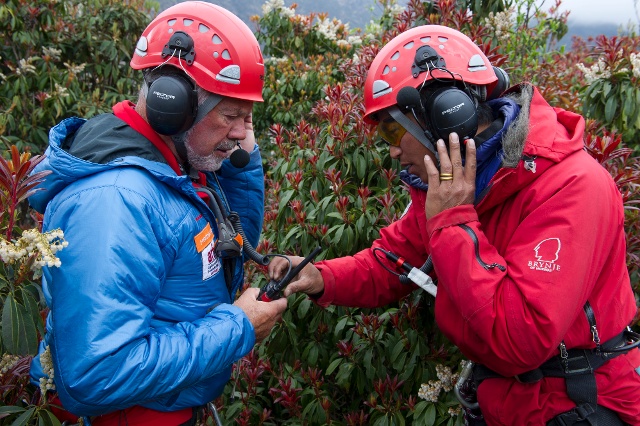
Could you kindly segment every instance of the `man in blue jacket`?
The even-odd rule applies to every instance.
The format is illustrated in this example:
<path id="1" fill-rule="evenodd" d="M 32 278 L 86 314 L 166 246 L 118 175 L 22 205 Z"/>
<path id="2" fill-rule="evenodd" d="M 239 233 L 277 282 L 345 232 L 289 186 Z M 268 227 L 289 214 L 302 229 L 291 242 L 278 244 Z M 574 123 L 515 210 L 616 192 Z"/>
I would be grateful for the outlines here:
<path id="1" fill-rule="evenodd" d="M 43 289 L 50 311 L 40 353 L 47 351 L 47 357 L 35 357 L 31 371 L 33 380 L 54 378 L 56 395 L 64 409 L 97 425 L 128 424 L 194 425 L 197 409 L 218 397 L 229 379 L 233 363 L 248 353 L 256 342 L 265 338 L 286 307 L 286 298 L 268 303 L 257 301 L 258 288 L 248 288 L 235 300 L 243 281 L 242 260 L 258 242 L 263 216 L 263 177 L 260 153 L 253 136 L 251 116 L 253 102 L 262 100 L 264 66 L 258 43 L 246 24 L 228 11 L 207 2 L 187 1 L 167 9 L 151 22 L 138 41 L 130 66 L 143 71 L 144 79 L 138 103 L 123 102 L 113 106 L 113 112 L 86 120 L 73 117 L 62 122 L 50 131 L 50 145 L 37 171 L 50 170 L 41 190 L 29 199 L 34 209 L 45 213 L 44 230 L 62 229 L 69 246 L 60 254 L 61 267 L 44 269 Z"/>

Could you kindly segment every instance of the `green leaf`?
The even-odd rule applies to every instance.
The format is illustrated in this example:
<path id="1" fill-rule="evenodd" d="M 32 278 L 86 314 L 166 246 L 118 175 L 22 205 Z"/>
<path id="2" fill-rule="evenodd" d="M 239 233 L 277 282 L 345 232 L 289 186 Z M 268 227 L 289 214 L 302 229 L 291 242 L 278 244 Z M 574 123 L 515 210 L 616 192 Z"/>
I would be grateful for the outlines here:
<path id="1" fill-rule="evenodd" d="M 53 415 L 53 413 L 47 410 L 43 409 L 41 409 L 38 413 L 39 422 L 39 426 L 61 426 L 61 424 L 59 420 Z"/>
<path id="2" fill-rule="evenodd" d="M 404 349 L 404 343 L 402 339 L 396 343 L 396 344 L 393 349 L 391 354 L 390 361 L 393 363 Z"/>
<path id="3" fill-rule="evenodd" d="M 297 312 L 298 315 L 301 319 L 305 317 L 310 308 L 312 304 L 311 300 L 307 298 L 303 299 L 305 300 L 302 300 L 298 307 Z"/>
<path id="4" fill-rule="evenodd" d="M 0 415 L 3 414 L 10 414 L 21 413 L 25 411 L 25 408 L 16 406 L 0 406 Z"/>
<path id="5" fill-rule="evenodd" d="M 35 326 L 26 308 L 15 300 L 13 295 L 8 295 L 5 301 L 2 314 L 2 333 L 3 343 L 8 352 L 15 355 L 35 355 L 37 348 L 37 335 Z"/>
<path id="6" fill-rule="evenodd" d="M 40 335 L 45 335 L 44 325 L 42 319 L 40 315 L 40 308 L 31 290 L 30 292 L 28 287 L 21 288 L 22 299 L 34 325 L 35 325 Z"/>
<path id="7" fill-rule="evenodd" d="M 17 418 L 11 425 L 12 426 L 23 426 L 28 424 L 32 417 L 34 412 L 36 409 L 36 407 L 31 407 Z"/>
<path id="8" fill-rule="evenodd" d="M 615 96 L 614 98 L 613 96 L 607 99 L 605 106 L 605 119 L 607 123 L 611 123 L 612 122 L 616 112 L 618 105 L 618 101 Z"/>
<path id="9" fill-rule="evenodd" d="M 349 320 L 349 318 L 350 317 L 346 316 L 342 318 L 341 318 L 338 322 L 334 328 L 334 334 L 335 336 L 339 336 L 341 332 L 344 328 Z"/>
<path id="10" fill-rule="evenodd" d="M 342 363 L 343 359 L 344 358 L 338 358 L 333 361 L 330 364 L 327 368 L 325 372 L 326 375 L 328 375 L 332 374 L 335 369 Z"/>
<path id="11" fill-rule="evenodd" d="M 426 412 L 424 421 L 423 425 L 432 425 L 435 423 L 436 417 L 436 408 L 434 404 L 430 404 Z"/>

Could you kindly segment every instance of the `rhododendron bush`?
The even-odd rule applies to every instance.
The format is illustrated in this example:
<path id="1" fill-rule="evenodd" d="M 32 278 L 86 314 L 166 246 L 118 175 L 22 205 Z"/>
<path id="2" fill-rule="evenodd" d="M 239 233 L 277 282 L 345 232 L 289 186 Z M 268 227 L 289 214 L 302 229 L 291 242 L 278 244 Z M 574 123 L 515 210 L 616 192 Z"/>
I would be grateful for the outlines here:
<path id="1" fill-rule="evenodd" d="M 639 294 L 640 237 L 639 194 L 640 72 L 638 54 L 639 38 L 636 33 L 574 41 L 571 49 L 556 48 L 555 42 L 567 32 L 567 15 L 558 12 L 559 0 L 542 9 L 529 0 L 409 1 L 405 8 L 390 0 L 377 0 L 384 13 L 361 31 L 324 14 L 301 15 L 281 0 L 268 0 L 253 21 L 265 58 L 264 103 L 256 104 L 254 112 L 256 135 L 264 157 L 266 200 L 264 226 L 259 252 L 307 255 L 319 244 L 322 258 L 351 255 L 371 244 L 381 228 L 399 218 L 408 203 L 408 192 L 398 178 L 399 169 L 373 127 L 363 123 L 363 87 L 368 67 L 382 45 L 399 33 L 419 24 L 439 24 L 461 29 L 477 43 L 493 63 L 508 71 L 513 83 L 532 81 L 552 105 L 583 113 L 587 118 L 586 148 L 611 173 L 622 194 L 627 214 L 628 265 L 635 293 Z M 93 0 L 94 17 L 102 30 L 91 32 L 98 40 L 79 37 L 88 25 L 66 16 L 76 10 L 73 2 L 11 2 L 0 5 L 0 16 L 22 17 L 2 24 L 8 37 L 1 48 L 0 77 L 5 83 L 0 92 L 0 138 L 7 150 L 0 164 L 0 260 L 0 302 L 2 306 L 2 358 L 0 362 L 0 388 L 5 406 L 0 406 L 0 423 L 16 421 L 56 424 L 41 393 L 54 383 L 40 383 L 42 390 L 28 384 L 28 366 L 42 332 L 43 301 L 37 275 L 41 266 L 64 268 L 54 254 L 66 245 L 62 231 L 40 234 L 38 218 L 24 202 L 42 176 L 26 177 L 40 159 L 27 151 L 44 152 L 47 129 L 61 118 L 76 114 L 92 115 L 109 109 L 116 100 L 135 97 L 136 89 L 127 63 L 136 37 L 148 21 L 135 3 Z M 452 391 L 465 359 L 439 331 L 434 321 L 432 296 L 417 290 L 398 303 L 379 309 L 319 308 L 303 295 L 292 296 L 282 321 L 276 325 L 269 338 L 236 364 L 223 396 L 214 401 L 223 424 L 256 425 L 345 425 L 462 424 L 461 408 Z M 103 55 L 99 64 L 74 56 L 65 41 L 40 31 L 55 28 L 67 31 Z M 266 284 L 264 267 L 248 264 L 246 285 L 259 286 Z M 129 30 L 125 33 L 104 23 L 117 10 L 122 11 Z M 14 40 L 37 40 L 41 50 L 34 50 L 34 44 Z M 213 424 L 213 413 L 207 411 L 206 424 Z"/>

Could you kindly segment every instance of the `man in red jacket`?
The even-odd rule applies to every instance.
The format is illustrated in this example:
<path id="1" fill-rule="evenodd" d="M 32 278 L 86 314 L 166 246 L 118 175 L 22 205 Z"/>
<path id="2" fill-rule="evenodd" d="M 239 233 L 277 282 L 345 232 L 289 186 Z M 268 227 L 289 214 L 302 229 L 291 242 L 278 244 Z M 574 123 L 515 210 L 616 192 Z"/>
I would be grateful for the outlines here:
<path id="1" fill-rule="evenodd" d="M 377 257 L 380 249 L 401 256 L 414 265 L 432 262 L 438 284 L 435 305 L 436 321 L 443 332 L 475 365 L 473 373 L 480 410 L 466 411 L 469 424 L 512 425 L 550 425 L 619 424 L 640 425 L 640 351 L 637 347 L 637 336 L 627 328 L 637 310 L 627 271 L 623 206 L 619 192 L 609 173 L 583 150 L 584 120 L 579 115 L 550 106 L 533 86 L 524 84 L 508 89 L 507 74 L 491 65 L 483 53 L 467 36 L 449 28 L 429 24 L 406 31 L 387 44 L 373 61 L 365 85 L 365 120 L 378 124 L 379 133 L 390 145 L 390 155 L 403 165 L 402 179 L 411 186 L 411 205 L 401 219 L 383 229 L 372 247 L 349 257 L 324 261 L 305 267 L 284 295 L 302 291 L 312 296 L 320 305 L 378 307 L 399 299 L 416 288 L 402 284 L 390 271 L 394 263 Z M 276 259 L 270 266 L 271 277 L 281 277 L 287 262 Z"/>

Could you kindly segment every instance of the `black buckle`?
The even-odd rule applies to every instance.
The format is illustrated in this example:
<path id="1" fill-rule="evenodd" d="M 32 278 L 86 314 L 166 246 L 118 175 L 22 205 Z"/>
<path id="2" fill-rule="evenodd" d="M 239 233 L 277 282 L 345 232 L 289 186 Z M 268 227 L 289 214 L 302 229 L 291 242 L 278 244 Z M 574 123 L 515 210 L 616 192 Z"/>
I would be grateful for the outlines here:
<path id="1" fill-rule="evenodd" d="M 593 373 L 594 369 L 591 364 L 589 360 L 589 350 L 582 350 L 580 355 L 564 358 L 562 360 L 564 371 L 567 376 L 579 375 L 587 373 Z"/>

